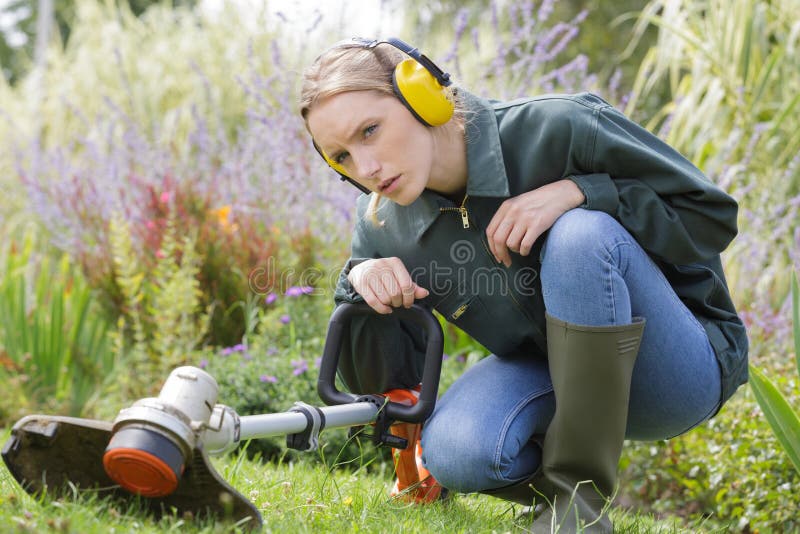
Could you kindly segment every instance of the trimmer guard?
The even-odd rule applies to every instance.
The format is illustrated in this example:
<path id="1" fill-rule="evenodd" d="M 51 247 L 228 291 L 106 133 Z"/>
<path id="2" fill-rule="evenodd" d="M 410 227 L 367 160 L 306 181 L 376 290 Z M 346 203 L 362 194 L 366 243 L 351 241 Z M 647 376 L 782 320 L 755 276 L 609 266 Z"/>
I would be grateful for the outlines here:
<path id="1" fill-rule="evenodd" d="M 47 494 L 55 498 L 71 494 L 70 485 L 81 491 L 92 490 L 102 497 L 107 496 L 129 503 L 132 495 L 114 483 L 103 469 L 103 455 L 111 437 L 112 424 L 104 421 L 47 415 L 29 415 L 19 420 L 12 429 L 11 436 L 2 449 L 2 456 L 10 472 L 24 489 L 32 495 Z M 176 514 L 179 518 L 189 513 L 194 517 L 213 517 L 241 523 L 242 527 L 255 529 L 262 527 L 262 518 L 255 506 L 220 477 L 211 464 L 205 451 L 199 447 L 194 449 L 192 462 L 187 465 L 176 490 L 168 497 L 154 498 L 138 497 L 143 506 L 156 516 Z"/>

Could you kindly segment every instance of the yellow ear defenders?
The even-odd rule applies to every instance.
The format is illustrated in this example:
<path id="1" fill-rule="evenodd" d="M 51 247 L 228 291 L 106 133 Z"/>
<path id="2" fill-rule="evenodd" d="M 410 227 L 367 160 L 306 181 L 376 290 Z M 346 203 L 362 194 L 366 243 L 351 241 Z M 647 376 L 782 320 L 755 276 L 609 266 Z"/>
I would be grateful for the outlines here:
<path id="1" fill-rule="evenodd" d="M 393 72 L 392 81 L 395 94 L 417 120 L 425 125 L 433 127 L 445 124 L 453 117 L 454 105 L 445 88 L 451 85 L 450 76 L 417 49 L 397 38 L 388 38 L 384 40 L 374 40 L 355 37 L 336 44 L 332 47 L 360 47 L 372 49 L 381 44 L 389 44 L 411 57 L 397 64 Z M 314 142 L 314 147 L 331 167 L 340 175 L 342 180 L 350 182 L 366 194 L 370 193 L 369 189 L 359 184 L 347 176 L 343 167 L 328 157 Z"/>

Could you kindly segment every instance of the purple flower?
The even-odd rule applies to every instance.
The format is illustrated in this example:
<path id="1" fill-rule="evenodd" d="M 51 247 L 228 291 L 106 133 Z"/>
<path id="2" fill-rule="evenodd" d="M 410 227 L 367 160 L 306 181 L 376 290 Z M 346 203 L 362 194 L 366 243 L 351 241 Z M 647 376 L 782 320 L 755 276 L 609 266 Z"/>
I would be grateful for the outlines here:
<path id="1" fill-rule="evenodd" d="M 274 292 L 270 292 L 265 298 L 265 303 L 266 305 L 270 305 L 274 303 L 277 300 L 278 296 Z"/>
<path id="2" fill-rule="evenodd" d="M 280 317 L 280 322 L 284 324 L 288 324 L 291 320 L 291 317 L 287 314 L 285 314 Z"/>
<path id="3" fill-rule="evenodd" d="M 236 352 L 246 352 L 247 349 L 245 345 L 241 343 L 230 347 L 223 348 L 221 351 L 221 356 L 228 356 Z"/>
<path id="4" fill-rule="evenodd" d="M 198 365 L 200 369 L 206 368 L 209 362 L 207 359 L 203 358 L 204 359 L 201 359 Z"/>
<path id="5" fill-rule="evenodd" d="M 314 289 L 312 286 L 291 286 L 285 291 L 285 296 L 290 297 L 296 297 L 300 296 L 304 294 L 309 294 L 313 293 Z"/>
<path id="6" fill-rule="evenodd" d="M 298 286 L 291 286 L 286 290 L 285 295 L 285 296 L 290 297 L 297 297 L 301 295 L 302 295 L 302 291 L 300 287 Z"/>
<path id="7" fill-rule="evenodd" d="M 293 360 L 291 363 L 294 368 L 292 375 L 296 376 L 305 373 L 308 369 L 308 363 L 304 360 Z"/>
<path id="8" fill-rule="evenodd" d="M 277 380 L 278 381 L 276 377 L 271 375 L 262 374 L 259 378 L 260 382 L 265 383 L 277 383 Z"/>

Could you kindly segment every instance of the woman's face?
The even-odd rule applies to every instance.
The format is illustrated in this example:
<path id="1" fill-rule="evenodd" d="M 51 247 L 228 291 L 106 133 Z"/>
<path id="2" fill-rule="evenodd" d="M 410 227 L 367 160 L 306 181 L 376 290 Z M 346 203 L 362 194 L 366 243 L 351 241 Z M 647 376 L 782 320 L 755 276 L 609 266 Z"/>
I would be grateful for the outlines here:
<path id="1" fill-rule="evenodd" d="M 419 122 L 395 96 L 373 91 L 351 91 L 337 94 L 319 101 L 312 107 L 307 116 L 309 129 L 318 146 L 329 158 L 343 167 L 347 175 L 359 183 L 401 205 L 408 205 L 416 200 L 428 184 L 434 160 L 434 143 L 430 129 Z"/>

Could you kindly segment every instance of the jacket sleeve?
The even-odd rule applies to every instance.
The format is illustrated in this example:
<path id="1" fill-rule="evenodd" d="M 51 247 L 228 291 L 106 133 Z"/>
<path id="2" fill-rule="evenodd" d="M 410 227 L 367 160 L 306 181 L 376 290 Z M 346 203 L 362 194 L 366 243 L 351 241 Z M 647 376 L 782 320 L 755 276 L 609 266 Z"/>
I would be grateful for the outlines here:
<path id="1" fill-rule="evenodd" d="M 602 106 L 594 115 L 593 142 L 584 144 L 586 151 L 581 158 L 583 167 L 593 172 L 586 174 L 577 174 L 569 176 L 583 192 L 586 199 L 583 207 L 604 211 L 615 217 L 649 253 L 670 263 L 685 264 L 713 257 L 723 251 L 737 234 L 737 202 L 710 181 L 700 170 L 675 150 L 645 129 L 631 121 L 611 106 Z"/>
<path id="2" fill-rule="evenodd" d="M 350 328 L 344 332 L 340 354 L 338 372 L 340 377 L 351 392 L 359 394 L 381 393 L 393 388 L 410 388 L 420 383 L 423 367 L 427 338 L 418 326 L 399 320 L 391 314 L 385 315 L 376 314 L 355 316 L 350 324 Z M 351 269 L 365 260 L 380 257 L 370 246 L 364 226 L 363 218 L 359 216 L 354 233 L 351 249 L 351 256 L 340 273 L 334 295 L 335 304 L 363 302 L 363 298 L 354 290 L 347 277 Z"/>

